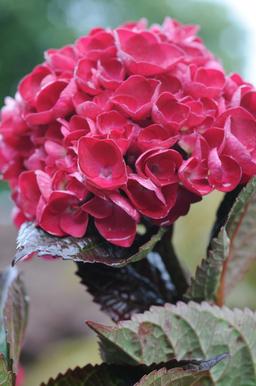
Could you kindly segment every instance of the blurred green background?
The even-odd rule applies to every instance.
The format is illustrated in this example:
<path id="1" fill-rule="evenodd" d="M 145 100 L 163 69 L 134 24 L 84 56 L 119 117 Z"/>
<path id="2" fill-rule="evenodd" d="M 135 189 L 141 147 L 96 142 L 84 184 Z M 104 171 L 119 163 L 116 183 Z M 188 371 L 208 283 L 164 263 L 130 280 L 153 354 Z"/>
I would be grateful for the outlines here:
<path id="1" fill-rule="evenodd" d="M 239 72 L 246 76 L 253 52 L 250 47 L 252 37 L 247 22 L 232 5 L 237 5 L 240 0 L 228 1 L 176 0 L 0 0 L 0 101 L 2 106 L 5 95 L 14 95 L 19 79 L 43 60 L 43 50 L 52 47 L 56 47 L 73 42 L 77 36 L 87 33 L 89 29 L 99 25 L 113 27 L 125 21 L 146 17 L 150 23 L 161 23 L 165 16 L 170 16 L 184 23 L 195 23 L 201 26 L 200 35 L 205 41 L 206 45 L 221 59 L 227 72 Z M 40 261 L 34 261 L 22 267 L 31 298 L 30 320 L 24 349 L 23 360 L 26 370 L 26 386 L 35 386 L 50 376 L 71 366 L 99 361 L 95 337 L 90 335 L 84 324 L 84 319 L 95 319 L 99 321 L 109 321 L 101 313 L 74 275 L 74 268 L 72 264 L 59 262 L 47 263 Z M 177 250 L 190 269 L 194 271 L 197 264 L 205 254 L 208 236 L 221 195 L 216 193 L 211 195 L 193 207 L 188 216 L 179 220 L 177 224 L 174 237 Z M 10 213 L 11 205 L 5 185 L 0 184 L 0 227 L 1 267 L 11 259 L 15 246 L 15 230 L 11 224 Z M 246 306 L 256 308 L 254 270 L 252 269 L 245 279 L 239 284 L 228 299 L 228 305 L 241 307 Z M 254 12 L 253 8 L 248 8 L 248 12 Z"/>

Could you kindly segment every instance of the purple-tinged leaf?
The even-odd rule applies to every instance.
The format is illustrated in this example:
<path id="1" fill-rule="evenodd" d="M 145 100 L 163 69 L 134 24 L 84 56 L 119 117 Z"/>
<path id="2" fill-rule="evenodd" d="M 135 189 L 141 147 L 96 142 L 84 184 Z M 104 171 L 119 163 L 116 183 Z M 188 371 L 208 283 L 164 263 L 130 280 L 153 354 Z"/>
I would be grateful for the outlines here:
<path id="1" fill-rule="evenodd" d="M 41 386 L 115 386 L 142 386 L 157 385 L 153 382 L 165 381 L 164 385 L 169 385 L 171 381 L 178 380 L 181 382 L 176 386 L 190 385 L 182 382 L 189 380 L 195 380 L 209 375 L 209 370 L 225 357 L 224 355 L 206 361 L 187 361 L 179 362 L 175 361 L 157 366 L 152 366 L 148 367 L 144 366 L 126 366 L 101 364 L 96 366 L 88 365 L 83 368 L 76 368 L 73 370 L 69 369 L 65 374 L 59 374 L 56 378 L 52 378 L 46 383 L 41 384 Z"/>
<path id="2" fill-rule="evenodd" d="M 12 376 L 13 383 L 18 370 L 19 358 L 22 344 L 26 327 L 28 310 L 28 301 L 24 285 L 16 268 L 9 268 L 0 273 L 0 348 L 1 358 L 0 381 L 6 377 L 6 383 L 2 384 L 8 386 L 8 379 Z"/>
<path id="3" fill-rule="evenodd" d="M 83 368 L 77 368 L 73 370 L 69 370 L 64 374 L 60 374 L 54 379 L 52 378 L 46 383 L 41 384 L 41 386 L 106 386 L 132 386 L 141 378 L 144 373 L 142 369 L 140 368 L 125 366 L 119 366 L 102 364 L 97 366 L 88 365 Z"/>
<path id="4" fill-rule="evenodd" d="M 32 223 L 24 223 L 20 229 L 17 240 L 17 252 L 13 262 L 14 264 L 29 257 L 35 256 L 50 256 L 54 258 L 61 258 L 65 260 L 72 260 L 76 262 L 93 263 L 99 263 L 111 266 L 118 267 L 123 266 L 129 263 L 138 261 L 142 259 L 152 250 L 154 246 L 163 236 L 165 229 L 155 227 L 147 232 L 146 236 L 138 236 L 131 248 L 124 248 L 112 245 L 105 240 L 94 230 L 90 234 L 83 238 L 63 237 L 63 238 L 52 236 L 37 227 Z"/>
<path id="5" fill-rule="evenodd" d="M 92 294 L 95 302 L 101 304 L 101 309 L 105 312 L 115 321 L 124 320 L 128 319 L 135 313 L 142 312 L 150 308 L 151 305 L 162 305 L 167 302 L 171 302 L 175 300 L 176 293 L 169 276 L 163 264 L 159 255 L 155 253 L 150 253 L 149 257 L 138 262 L 121 268 L 114 268 L 105 266 L 102 264 L 93 264 L 77 263 L 78 268 L 77 274 L 81 279 L 81 283 L 87 286 L 88 291 Z"/>

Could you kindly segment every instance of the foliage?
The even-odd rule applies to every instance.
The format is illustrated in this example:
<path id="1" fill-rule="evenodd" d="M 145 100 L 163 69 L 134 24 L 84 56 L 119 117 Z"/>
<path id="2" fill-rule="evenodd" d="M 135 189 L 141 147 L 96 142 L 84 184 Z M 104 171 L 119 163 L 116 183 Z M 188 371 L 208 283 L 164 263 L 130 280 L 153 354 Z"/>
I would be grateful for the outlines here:
<path id="1" fill-rule="evenodd" d="M 16 262 L 32 254 L 69 258 L 77 262 L 77 274 L 102 309 L 118 324 L 110 327 L 91 322 L 87 323 L 99 335 L 101 353 L 105 364 L 96 367 L 88 366 L 81 369 L 70 370 L 49 381 L 48 386 L 60 386 L 66 384 L 100 385 L 103 379 L 107 379 L 109 385 L 129 385 L 154 385 L 171 384 L 184 386 L 189 384 L 225 386 L 234 384 L 238 382 L 242 385 L 255 385 L 256 351 L 256 314 L 249 310 L 231 310 L 226 307 L 221 308 L 211 302 L 221 303 L 221 288 L 228 289 L 231 283 L 238 280 L 254 258 L 253 242 L 245 246 L 247 237 L 252 240 L 255 229 L 255 205 L 256 179 L 252 179 L 246 186 L 226 195 L 218 211 L 206 257 L 197 271 L 195 277 L 191 279 L 177 257 L 170 240 L 173 231 L 153 233 L 147 229 L 140 247 L 140 252 L 130 256 L 114 255 L 110 253 L 104 244 L 92 243 L 93 248 L 86 250 L 87 240 L 67 238 L 59 239 L 49 235 L 31 224 L 24 225 L 19 234 Z M 111 249 L 118 249 L 120 253 L 125 249 L 111 245 Z M 186 303 L 190 299 L 198 301 Z M 6 366 L 4 361 L 2 367 Z"/>
<path id="2" fill-rule="evenodd" d="M 90 264 L 78 263 L 77 275 L 81 278 L 81 283 L 87 286 L 88 291 L 92 294 L 95 302 L 101 304 L 101 309 L 109 315 L 115 322 L 121 320 L 129 319 L 135 313 L 142 312 L 150 308 L 151 305 L 162 305 L 167 301 L 172 302 L 176 296 L 175 289 L 165 268 L 161 263 L 160 256 L 152 256 L 151 260 L 145 259 L 132 265 L 128 265 L 119 269 L 104 266 L 103 264 Z"/>
<path id="3" fill-rule="evenodd" d="M 16 376 L 18 372 L 20 351 L 27 322 L 28 301 L 23 282 L 16 268 L 10 268 L 5 271 L 0 273 L 0 338 L 0 384 L 4 386 L 11 386 L 15 381 Z"/>
<path id="4" fill-rule="evenodd" d="M 164 385 L 174 385 L 178 386 L 182 383 L 184 386 L 192 384 L 188 382 L 193 382 L 193 385 L 199 385 L 198 381 L 209 374 L 210 369 L 225 358 L 225 355 L 221 355 L 206 361 L 195 361 L 169 362 L 166 367 L 152 366 L 151 367 L 139 366 L 134 367 L 126 365 L 122 366 L 118 365 L 109 365 L 103 364 L 95 366 L 88 365 L 83 368 L 77 368 L 73 370 L 69 370 L 64 374 L 59 374 L 56 379 L 51 378 L 47 384 L 43 384 L 40 386 L 64 386 L 68 384 L 70 386 L 100 386 L 103 384 L 110 386 L 139 386 L 160 385 L 160 383 Z"/>
<path id="5" fill-rule="evenodd" d="M 150 252 L 154 246 L 161 238 L 165 231 L 163 228 L 151 228 L 144 237 L 138 236 L 136 241 L 130 249 L 118 247 L 106 242 L 98 233 L 94 232 L 83 238 L 79 238 L 69 237 L 61 238 L 50 235 L 41 229 L 37 227 L 32 223 L 25 223 L 21 226 L 17 240 L 17 252 L 13 262 L 16 263 L 29 257 L 36 255 L 41 257 L 46 256 L 50 256 L 54 258 L 61 258 L 65 260 L 73 260 L 74 262 L 93 263 L 101 263 L 109 266 L 118 267 L 124 266 L 129 263 L 138 261 L 145 257 Z"/>
<path id="6" fill-rule="evenodd" d="M 93 366 L 88 365 L 83 368 L 77 368 L 73 370 L 69 370 L 64 374 L 60 374 L 54 379 L 50 379 L 46 385 L 42 384 L 41 386 L 64 386 L 68 384 L 70 386 L 100 386 L 104 384 L 111 386 L 133 386 L 136 381 L 139 380 L 143 373 L 142 370 L 136 369 L 131 368 L 127 366 L 126 367 L 118 366 L 109 366 L 105 364 Z"/>
<path id="7" fill-rule="evenodd" d="M 168 304 L 164 307 L 155 307 L 141 315 L 136 315 L 129 321 L 123 322 L 113 327 L 106 327 L 92 322 L 88 323 L 99 335 L 101 339 L 101 349 L 106 363 L 122 363 L 150 365 L 154 363 L 166 362 L 174 358 L 181 360 L 185 358 L 208 358 L 225 352 L 229 353 L 230 358 L 212 369 L 207 384 L 220 386 L 233 385 L 239 378 L 242 385 L 251 385 L 255 380 L 255 371 L 256 357 L 255 346 L 256 336 L 255 332 L 256 322 L 256 314 L 248 310 L 243 311 L 237 310 L 232 311 L 226 308 L 220 308 L 204 303 L 200 304 L 192 303 L 187 304 L 179 303 L 175 306 Z"/>
<path id="8" fill-rule="evenodd" d="M 210 369 L 220 361 L 223 360 L 223 357 L 218 357 L 208 361 L 188 361 L 181 364 L 175 363 L 177 364 L 169 363 L 168 365 L 174 368 L 167 368 L 163 367 L 159 369 L 155 366 L 148 368 L 144 366 L 139 366 L 135 367 L 129 366 L 107 365 L 105 364 L 93 366 L 88 365 L 83 368 L 77 368 L 73 370 L 69 370 L 64 374 L 60 374 L 54 379 L 50 379 L 47 384 L 43 384 L 40 386 L 64 386 L 68 384 L 70 386 L 100 386 L 104 385 L 113 386 L 133 386 L 168 385 L 178 386 L 182 383 L 185 386 L 191 385 L 191 381 L 195 385 L 200 385 L 199 380 L 208 375 Z"/>
<path id="9" fill-rule="evenodd" d="M 217 219 L 217 223 L 222 214 L 225 218 L 224 222 L 219 231 L 216 237 L 211 240 L 208 250 L 207 258 L 203 260 L 197 270 L 195 279 L 188 290 L 186 298 L 198 301 L 206 300 L 215 301 L 220 304 L 224 304 L 224 295 L 232 288 L 248 269 L 251 263 L 255 260 L 256 256 L 254 241 L 256 229 L 255 215 L 256 213 L 256 179 L 254 178 L 243 188 L 236 198 L 230 211 L 220 213 Z"/>

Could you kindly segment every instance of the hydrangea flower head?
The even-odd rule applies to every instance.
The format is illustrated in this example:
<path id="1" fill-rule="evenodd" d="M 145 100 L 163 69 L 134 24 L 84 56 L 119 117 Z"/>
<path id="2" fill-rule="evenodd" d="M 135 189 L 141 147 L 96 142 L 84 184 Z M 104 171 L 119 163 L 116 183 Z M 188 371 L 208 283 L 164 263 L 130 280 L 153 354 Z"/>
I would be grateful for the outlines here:
<path id="1" fill-rule="evenodd" d="M 161 25 L 148 26 L 144 20 L 123 25 L 115 29 L 98 28 L 81 37 L 72 45 L 46 51 L 45 60 L 20 81 L 15 99 L 7 98 L 1 112 L 0 129 L 0 168 L 3 178 L 9 182 L 15 204 L 15 222 L 19 225 L 25 221 L 33 221 L 51 235 L 82 237 L 86 235 L 89 221 L 93 221 L 99 233 L 109 242 L 122 247 L 130 247 L 134 240 L 138 223 L 144 218 L 153 224 L 168 226 L 180 216 L 186 214 L 191 203 L 214 190 L 225 192 L 235 189 L 238 184 L 247 182 L 250 177 L 256 174 L 256 90 L 236 74 L 226 75 L 221 64 L 205 46 L 197 34 L 197 26 L 183 25 L 169 18 Z"/>

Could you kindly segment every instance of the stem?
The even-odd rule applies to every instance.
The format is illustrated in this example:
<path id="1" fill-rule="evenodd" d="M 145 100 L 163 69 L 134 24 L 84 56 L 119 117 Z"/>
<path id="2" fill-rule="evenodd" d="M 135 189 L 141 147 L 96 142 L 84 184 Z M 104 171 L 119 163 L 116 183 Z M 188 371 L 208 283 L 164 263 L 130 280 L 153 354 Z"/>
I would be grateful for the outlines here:
<path id="1" fill-rule="evenodd" d="M 174 248 L 172 242 L 173 227 L 170 227 L 165 233 L 161 240 L 157 244 L 154 249 L 154 251 L 158 252 L 162 258 L 162 259 L 176 289 L 177 293 L 178 300 L 182 299 L 183 296 L 186 292 L 190 284 L 190 275 L 186 268 L 185 269 L 177 256 Z"/>

